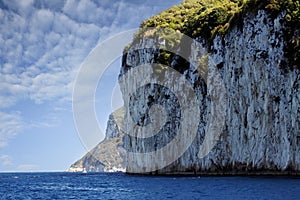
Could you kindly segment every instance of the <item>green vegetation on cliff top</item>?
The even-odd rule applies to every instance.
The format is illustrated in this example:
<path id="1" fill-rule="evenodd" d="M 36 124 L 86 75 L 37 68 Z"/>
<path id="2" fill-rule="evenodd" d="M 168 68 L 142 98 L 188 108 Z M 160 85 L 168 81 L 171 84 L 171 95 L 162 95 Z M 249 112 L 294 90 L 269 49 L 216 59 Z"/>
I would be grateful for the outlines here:
<path id="1" fill-rule="evenodd" d="M 231 26 L 239 22 L 244 13 L 255 12 L 260 9 L 264 9 L 273 16 L 277 16 L 280 12 L 285 11 L 286 13 L 285 19 L 286 29 L 285 37 L 287 44 L 285 51 L 288 58 L 292 65 L 299 68 L 298 64 L 300 55 L 300 0 L 184 0 L 181 4 L 174 6 L 167 10 L 157 15 L 142 22 L 140 28 L 156 27 L 157 28 L 165 28 L 179 31 L 194 38 L 201 37 L 205 39 L 209 42 L 218 34 L 223 36 L 229 30 Z"/>

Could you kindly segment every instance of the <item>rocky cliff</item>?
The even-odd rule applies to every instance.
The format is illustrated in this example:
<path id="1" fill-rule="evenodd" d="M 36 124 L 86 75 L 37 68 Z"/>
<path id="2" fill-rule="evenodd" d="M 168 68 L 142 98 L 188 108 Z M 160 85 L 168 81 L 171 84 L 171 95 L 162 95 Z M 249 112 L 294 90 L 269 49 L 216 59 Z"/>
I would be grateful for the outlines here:
<path id="1" fill-rule="evenodd" d="M 120 81 L 125 103 L 125 124 L 123 122 L 124 110 L 111 115 L 108 122 L 106 139 L 81 159 L 72 165 L 69 171 L 121 171 L 125 170 L 130 173 L 178 174 L 182 173 L 205 174 L 300 174 L 300 68 L 299 64 L 300 46 L 299 24 L 300 20 L 299 14 L 300 6 L 299 1 L 278 1 L 266 0 L 260 1 L 246 0 L 242 1 L 220 0 L 216 1 L 204 0 L 186 0 L 181 4 L 143 22 L 133 42 L 125 49 L 120 76 Z M 148 131 L 149 124 L 154 124 Z M 169 149 L 168 144 L 175 146 Z M 123 123 L 126 127 L 122 128 Z"/>
<path id="2" fill-rule="evenodd" d="M 106 134 L 106 138 L 101 142 L 94 148 L 80 159 L 70 166 L 70 168 L 66 171 L 71 172 L 110 172 L 125 171 L 126 163 L 126 152 L 123 146 L 123 138 L 124 134 L 122 130 L 122 126 L 124 114 L 124 110 L 121 108 L 110 115 L 107 124 Z"/>
<path id="3" fill-rule="evenodd" d="M 299 173 L 300 169 L 300 74 L 298 61 L 299 51 L 299 1 L 220 1 L 214 5 L 209 1 L 186 1 L 180 5 L 142 23 L 141 30 L 154 25 L 154 29 L 139 32 L 132 44 L 127 47 L 124 53 L 120 79 L 126 110 L 126 118 L 134 122 L 136 127 L 128 128 L 124 140 L 128 161 L 126 167 L 127 173 L 155 173 L 159 174 L 178 173 L 222 174 L 246 174 L 251 173 L 260 174 L 277 173 L 282 174 Z M 190 95 L 184 81 L 178 79 L 186 79 L 191 86 L 199 106 L 186 114 L 178 96 L 172 90 L 162 83 L 174 78 L 168 71 L 168 66 L 180 73 L 182 77 L 176 77 L 177 81 L 172 82 L 179 91 L 183 91 L 183 99 L 189 99 Z M 185 135 L 184 141 L 191 143 L 175 161 L 169 159 L 177 153 L 175 148 L 168 152 L 161 152 L 154 157 L 140 155 L 158 151 L 177 138 L 178 131 L 182 128 L 184 123 L 188 124 L 183 131 Z M 165 122 L 157 132 L 150 135 L 142 128 L 154 121 Z M 148 78 L 151 71 L 143 70 L 133 74 L 134 69 L 143 65 L 153 69 L 153 74 L 146 85 L 141 86 L 140 81 Z M 151 108 L 155 105 L 163 106 L 164 114 L 151 116 Z M 221 129 L 219 134 L 205 142 L 206 138 L 215 127 Z M 178 31 L 193 38 L 192 43 L 181 37 L 173 37 Z M 170 36 L 166 32 L 158 34 L 160 28 L 176 31 Z M 223 118 L 214 118 L 219 112 L 224 114 Z M 196 126 L 195 136 L 188 140 Z M 182 141 L 176 141 L 175 145 L 179 148 Z M 164 168 L 160 168 L 160 163 L 165 161 Z M 195 124 L 191 123 L 195 118 L 199 121 Z M 203 149 L 211 149 L 210 151 L 203 153 Z"/>

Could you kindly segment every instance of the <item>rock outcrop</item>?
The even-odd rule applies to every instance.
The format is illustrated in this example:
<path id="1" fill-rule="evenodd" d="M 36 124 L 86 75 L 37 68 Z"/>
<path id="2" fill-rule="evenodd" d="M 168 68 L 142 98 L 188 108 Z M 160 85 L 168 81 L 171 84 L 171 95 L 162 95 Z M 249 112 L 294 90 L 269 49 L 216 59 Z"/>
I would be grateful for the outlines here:
<path id="1" fill-rule="evenodd" d="M 70 172 L 116 172 L 125 171 L 126 163 L 126 152 L 123 146 L 123 138 L 124 134 L 121 128 L 122 126 L 123 118 L 124 114 L 124 110 L 121 108 L 110 115 L 107 124 L 106 134 L 106 138 L 101 142 L 94 148 L 80 159 L 73 164 L 71 166 L 67 171 Z"/>

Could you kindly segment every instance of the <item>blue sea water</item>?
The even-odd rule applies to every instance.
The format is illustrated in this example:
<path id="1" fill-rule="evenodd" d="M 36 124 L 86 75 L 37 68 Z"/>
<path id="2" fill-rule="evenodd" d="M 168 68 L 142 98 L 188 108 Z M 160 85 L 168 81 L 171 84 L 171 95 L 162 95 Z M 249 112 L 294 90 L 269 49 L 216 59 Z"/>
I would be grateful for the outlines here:
<path id="1" fill-rule="evenodd" d="M 300 179 L 291 177 L 160 177 L 138 176 L 131 176 L 121 173 L 24 173 L 0 173 L 0 199 L 156 199 L 231 199 L 300 199 Z"/>

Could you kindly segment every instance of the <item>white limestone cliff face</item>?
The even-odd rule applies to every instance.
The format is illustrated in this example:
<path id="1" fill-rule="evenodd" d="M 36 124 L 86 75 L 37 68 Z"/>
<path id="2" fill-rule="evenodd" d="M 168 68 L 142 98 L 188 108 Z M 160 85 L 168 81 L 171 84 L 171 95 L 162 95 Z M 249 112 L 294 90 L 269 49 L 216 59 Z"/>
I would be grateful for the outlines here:
<path id="1" fill-rule="evenodd" d="M 249 15 L 244 18 L 242 25 L 238 25 L 230 29 L 226 36 L 222 37 L 217 36 L 213 41 L 212 49 L 208 50 L 206 46 L 191 45 L 190 59 L 197 63 L 200 58 L 207 58 L 208 75 L 202 74 L 202 78 L 210 78 L 209 71 L 217 69 L 222 78 L 223 84 L 226 89 L 226 116 L 224 125 L 218 142 L 209 154 L 202 158 L 198 153 L 209 125 L 208 120 L 212 113 L 210 109 L 212 103 L 210 98 L 209 89 L 199 75 L 195 75 L 195 70 L 192 65 L 182 73 L 195 86 L 201 114 L 197 135 L 192 144 L 180 158 L 165 168 L 155 171 L 160 174 L 171 173 L 216 173 L 220 174 L 258 173 L 273 173 L 300 172 L 300 71 L 283 65 L 288 62 L 284 52 L 285 41 L 283 37 L 284 25 L 281 19 L 285 17 L 284 12 L 276 18 L 272 18 L 262 10 L 254 15 Z M 172 140 L 179 126 L 176 122 L 181 118 L 181 113 L 176 102 L 176 97 L 166 89 L 157 89 L 153 84 L 138 91 L 129 106 L 133 118 L 145 124 L 147 120 L 147 112 L 152 104 L 159 103 L 165 107 L 174 123 L 167 124 L 157 136 L 146 140 L 142 140 L 132 137 L 125 136 L 125 146 L 128 151 L 135 152 L 152 151 L 160 148 Z M 146 39 L 134 47 L 142 50 L 133 52 L 129 51 L 125 56 L 120 76 L 124 75 L 129 68 L 145 63 L 155 63 L 155 55 L 160 51 L 154 47 L 155 41 Z M 127 163 L 127 172 L 135 173 L 140 166 L 151 164 L 149 160 L 139 160 L 139 158 L 130 158 Z M 127 79 L 125 84 L 121 85 L 123 94 L 136 84 L 135 79 Z M 166 80 L 171 77 L 164 73 Z M 189 116 L 191 121 L 194 116 L 193 113 Z M 175 58 L 171 65 L 177 64 Z M 214 87 L 222 87 L 215 83 Z"/>

